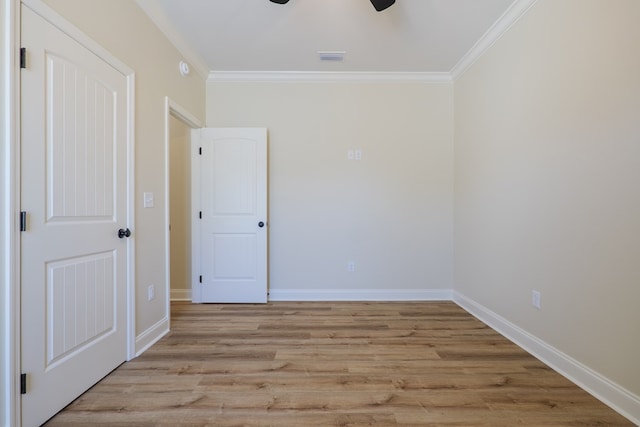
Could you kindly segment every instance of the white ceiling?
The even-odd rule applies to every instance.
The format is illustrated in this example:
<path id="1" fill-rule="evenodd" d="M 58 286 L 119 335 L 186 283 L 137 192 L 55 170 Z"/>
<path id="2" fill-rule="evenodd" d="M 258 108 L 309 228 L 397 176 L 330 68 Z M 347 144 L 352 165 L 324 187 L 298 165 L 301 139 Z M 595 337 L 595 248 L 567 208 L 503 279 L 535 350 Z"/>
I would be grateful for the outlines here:
<path id="1" fill-rule="evenodd" d="M 202 71 L 279 71 L 400 72 L 449 73 L 500 18 L 507 14 L 519 0 L 396 0 L 396 4 L 383 12 L 376 12 L 369 0 L 291 0 L 285 6 L 262 0 L 137 0 L 139 4 L 192 63 Z M 320 62 L 317 51 L 346 51 L 344 62 Z"/>

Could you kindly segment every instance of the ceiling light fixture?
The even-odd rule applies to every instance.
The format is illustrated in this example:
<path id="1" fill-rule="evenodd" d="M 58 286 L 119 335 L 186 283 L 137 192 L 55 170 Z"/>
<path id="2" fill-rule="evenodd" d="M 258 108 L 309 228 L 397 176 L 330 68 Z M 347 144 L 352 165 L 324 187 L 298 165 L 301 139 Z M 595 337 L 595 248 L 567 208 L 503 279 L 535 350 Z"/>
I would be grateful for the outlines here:
<path id="1" fill-rule="evenodd" d="M 396 0 L 370 0 L 375 9 L 379 12 L 384 10 L 388 8 L 394 4 Z M 289 0 L 270 0 L 271 2 L 279 4 L 284 4 L 288 3 Z"/>

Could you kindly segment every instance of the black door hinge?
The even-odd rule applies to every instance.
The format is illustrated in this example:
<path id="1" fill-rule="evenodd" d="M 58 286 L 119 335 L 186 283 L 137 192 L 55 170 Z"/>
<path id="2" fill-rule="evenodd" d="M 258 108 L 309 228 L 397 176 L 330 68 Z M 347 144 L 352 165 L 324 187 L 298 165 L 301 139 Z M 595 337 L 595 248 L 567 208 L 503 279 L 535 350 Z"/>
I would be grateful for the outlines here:
<path id="1" fill-rule="evenodd" d="M 201 274 L 199 277 L 199 281 L 201 284 L 203 280 L 203 276 Z"/>
<path id="2" fill-rule="evenodd" d="M 27 215 L 26 211 L 21 211 L 20 214 L 20 230 L 21 232 L 25 232 L 27 229 Z"/>
<path id="3" fill-rule="evenodd" d="M 22 394 L 26 394 L 27 390 L 27 374 L 25 373 L 21 373 L 20 378 L 20 393 Z"/>
<path id="4" fill-rule="evenodd" d="M 202 211 L 200 211 L 199 214 L 199 218 L 202 219 Z"/>
<path id="5" fill-rule="evenodd" d="M 199 155 L 202 155 L 202 147 L 199 147 Z"/>
<path id="6" fill-rule="evenodd" d="M 20 47 L 20 68 L 22 69 L 26 69 L 26 48 L 22 47 L 21 49 Z"/>

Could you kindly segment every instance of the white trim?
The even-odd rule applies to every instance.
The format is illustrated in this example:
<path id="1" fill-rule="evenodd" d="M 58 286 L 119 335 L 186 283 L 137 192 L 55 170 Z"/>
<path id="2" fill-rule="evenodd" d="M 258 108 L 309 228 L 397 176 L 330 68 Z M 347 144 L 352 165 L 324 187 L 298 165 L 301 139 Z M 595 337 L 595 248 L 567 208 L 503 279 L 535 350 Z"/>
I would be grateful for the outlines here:
<path id="1" fill-rule="evenodd" d="M 201 273 L 200 247 L 201 243 L 201 230 L 199 217 L 200 205 L 200 173 L 201 165 L 198 147 L 200 147 L 201 129 L 192 129 L 190 145 L 191 149 L 191 217 L 192 225 L 191 229 L 192 247 L 192 272 L 191 276 L 192 300 L 193 303 L 202 303 L 202 291 L 201 284 L 198 279 Z"/>
<path id="2" fill-rule="evenodd" d="M 452 301 L 452 291 L 448 289 L 427 289 L 423 290 L 409 289 L 401 290 L 361 289 L 320 289 L 308 290 L 286 289 L 271 289 L 269 292 L 269 301 Z"/>
<path id="3" fill-rule="evenodd" d="M 186 42 L 181 34 L 174 27 L 158 0 L 136 0 L 137 4 L 151 20 L 193 67 L 201 77 L 206 78 L 208 82 L 333 82 L 340 81 L 363 82 L 419 82 L 440 83 L 449 82 L 457 79 L 529 10 L 538 0 L 516 0 L 457 63 L 449 72 L 330 72 L 308 71 L 220 71 L 210 70 L 200 55 Z"/>
<path id="4" fill-rule="evenodd" d="M 311 71 L 211 71 L 208 76 L 207 82 L 310 82 L 318 83 L 329 82 L 387 83 L 414 83 L 418 82 L 427 83 L 452 83 L 451 74 L 446 72 L 441 73 L 433 72 L 333 72 Z"/>
<path id="5" fill-rule="evenodd" d="M 0 40 L 2 44 L 0 63 L 3 78 L 0 82 L 0 91 L 3 95 L 0 121 L 1 129 L 0 161 L 2 177 L 0 181 L 0 245 L 0 282 L 3 286 L 0 290 L 0 336 L 2 340 L 0 358 L 0 402 L 0 424 L 8 426 L 21 424 L 19 384 L 20 364 L 20 245 L 18 226 L 18 213 L 20 206 L 20 145 L 20 115 L 20 76 L 17 57 L 20 45 L 20 2 L 16 0 L 3 0 L 0 6 L 3 10 L 0 14 L 2 33 Z"/>
<path id="6" fill-rule="evenodd" d="M 454 81 L 460 77 L 494 44 L 538 1 L 536 0 L 516 0 L 503 14 L 485 33 L 473 46 L 458 62 L 451 70 L 450 75 Z"/>
<path id="7" fill-rule="evenodd" d="M 172 289 L 171 292 L 171 301 L 189 301 L 189 303 L 192 299 L 192 293 L 191 289 Z"/>
<path id="8" fill-rule="evenodd" d="M 186 109 L 166 95 L 165 100 L 164 147 L 164 191 L 165 207 L 164 205 L 165 223 L 165 282 L 164 286 L 165 302 L 165 316 L 170 319 L 170 301 L 173 300 L 173 292 L 170 287 L 171 272 L 170 269 L 171 264 L 170 221 L 170 143 L 171 139 L 170 126 L 171 115 L 192 129 L 202 127 L 202 122 L 198 119 Z"/>
<path id="9" fill-rule="evenodd" d="M 134 238 L 127 239 L 127 301 L 126 313 L 127 331 L 127 361 L 135 357 L 135 342 L 136 320 L 135 312 L 136 300 L 136 272 L 135 223 L 135 177 L 135 132 L 136 128 L 135 121 L 135 75 L 132 70 L 129 74 L 124 74 L 127 81 L 127 166 L 127 173 L 126 193 L 127 202 L 126 225 L 134 230 Z"/>
<path id="10" fill-rule="evenodd" d="M 167 328 L 170 329 L 170 282 L 171 276 L 170 255 L 171 251 L 170 232 L 170 142 L 171 140 L 170 127 L 171 105 L 173 101 L 166 95 L 164 106 L 165 119 L 164 126 L 164 207 L 165 222 L 164 226 L 165 256 L 165 280 L 163 292 L 164 296 L 164 315 L 168 320 Z"/>
<path id="11" fill-rule="evenodd" d="M 166 97 L 165 102 L 168 107 L 170 111 L 170 114 L 187 125 L 189 127 L 193 129 L 204 127 L 203 123 L 186 109 L 168 97 Z"/>
<path id="12" fill-rule="evenodd" d="M 456 303 L 473 315 L 548 365 L 553 369 L 634 423 L 640 426 L 640 397 L 632 393 L 542 340 L 522 329 L 496 313 L 458 292 L 454 292 L 453 299 Z"/>
<path id="13" fill-rule="evenodd" d="M 167 334 L 169 333 L 169 318 L 165 317 L 140 334 L 136 338 L 136 349 L 135 357 L 138 357 Z"/>
<path id="14" fill-rule="evenodd" d="M 170 42 L 186 60 L 193 69 L 204 79 L 206 79 L 209 69 L 200 55 L 196 53 L 175 28 L 171 22 L 167 17 L 163 8 L 157 0 L 136 0 L 136 2 L 141 9 L 158 28 Z"/>
<path id="15" fill-rule="evenodd" d="M 210 70 L 200 55 L 186 42 L 181 34 L 174 27 L 158 0 L 136 0 L 137 4 L 151 20 L 194 68 L 201 77 L 206 78 L 208 82 L 339 82 L 343 81 L 369 83 L 386 83 L 411 82 L 444 83 L 456 80 L 528 11 L 538 0 L 516 0 L 457 63 L 449 72 L 338 72 L 304 71 L 224 71 Z"/>

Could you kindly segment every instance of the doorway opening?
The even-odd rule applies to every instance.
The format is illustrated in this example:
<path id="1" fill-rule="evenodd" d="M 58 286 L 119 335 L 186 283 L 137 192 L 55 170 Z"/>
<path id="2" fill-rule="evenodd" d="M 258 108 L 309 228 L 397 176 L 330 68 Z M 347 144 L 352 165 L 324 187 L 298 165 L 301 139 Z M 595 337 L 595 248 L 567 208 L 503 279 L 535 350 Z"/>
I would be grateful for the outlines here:
<path id="1" fill-rule="evenodd" d="M 191 223 L 190 218 L 191 204 L 190 165 L 190 128 L 183 122 L 171 115 L 170 120 L 170 161 L 169 170 L 170 178 L 169 188 L 170 198 L 169 202 L 170 260 L 170 292 L 171 300 L 191 300 Z"/>
<path id="2" fill-rule="evenodd" d="M 191 266 L 191 225 L 192 221 L 191 200 L 191 130 L 203 127 L 201 122 L 179 105 L 167 97 L 165 104 L 165 181 L 166 251 L 166 268 L 167 316 L 170 316 L 170 301 L 191 301 L 192 293 Z"/>

